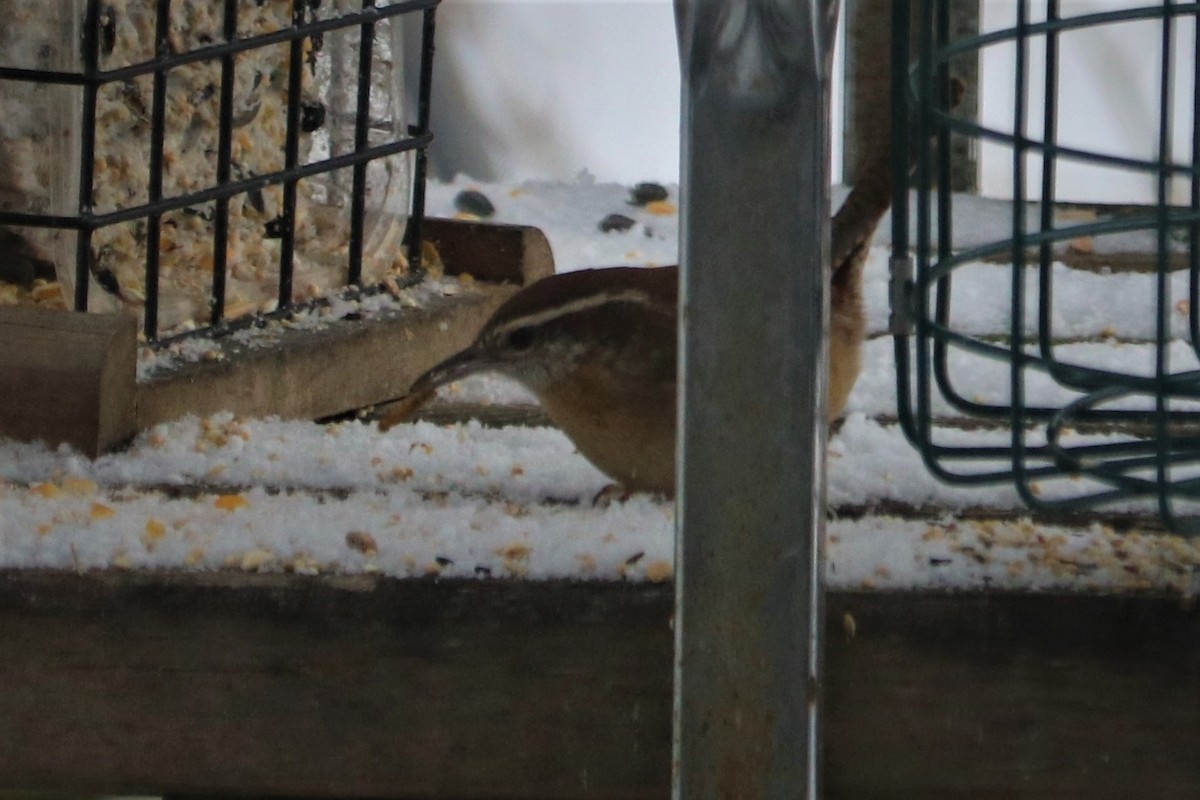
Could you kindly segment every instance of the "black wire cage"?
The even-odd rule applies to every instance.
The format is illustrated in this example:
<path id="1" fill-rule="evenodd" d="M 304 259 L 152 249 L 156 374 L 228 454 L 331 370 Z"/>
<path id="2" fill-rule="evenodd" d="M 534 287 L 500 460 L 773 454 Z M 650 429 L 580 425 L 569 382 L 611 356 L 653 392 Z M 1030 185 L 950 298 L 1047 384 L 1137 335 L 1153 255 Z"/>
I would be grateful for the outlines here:
<path id="1" fill-rule="evenodd" d="M 436 0 L 124 0 L 78 0 L 45 5 L 43 22 L 33 2 L 18 0 L 0 68 L 0 99 L 9 118 L 32 116 L 36 124 L 22 132 L 18 121 L 0 127 L 0 162 L 34 161 L 38 173 L 24 189 L 0 166 L 0 227 L 43 263 L 55 261 L 75 311 L 104 303 L 140 313 L 144 338 L 155 345 L 192 330 L 214 334 L 294 311 L 328 289 L 363 293 L 384 280 L 392 287 L 419 281 L 426 150 L 433 136 L 428 128 Z M 407 16 L 421 28 L 417 97 L 403 98 L 398 31 Z M 164 287 L 183 287 L 197 297 L 190 309 L 177 315 L 165 310 Z M 11 52 L 32 48 L 23 63 Z M 305 277 L 306 264 L 322 278 Z M 50 183 L 48 196 L 35 196 Z"/>
<path id="2" fill-rule="evenodd" d="M 893 80 L 896 182 L 892 270 L 892 300 L 901 424 L 934 475 L 962 486 L 1011 481 L 1030 508 L 1050 515 L 1101 508 L 1110 513 L 1150 514 L 1174 531 L 1200 532 L 1200 211 L 1200 70 L 1199 3 L 1169 1 L 1097 13 L 1064 14 L 1057 0 L 1017 0 L 1009 23 L 968 38 L 950 39 L 947 0 L 895 2 Z M 1067 94 L 1104 78 L 1094 71 L 1062 70 L 1061 50 L 1098 30 L 1121 36 L 1132 26 L 1156 45 L 1138 57 L 1153 74 L 1144 121 L 1151 134 L 1131 152 L 1116 152 L 1108 139 L 1098 148 L 1062 135 L 1059 108 Z M 969 239 L 950 190 L 950 143 L 955 136 L 1002 148 L 1009 165 L 1013 200 L 1006 228 L 993 237 Z M 983 123 L 950 112 L 951 81 L 957 59 L 976 59 L 990 48 L 1006 49 L 1011 57 L 1011 110 L 1006 124 Z M 1076 166 L 1140 177 L 1152 187 L 1150 202 L 1104 206 L 1090 214 L 1064 214 L 1062 171 Z M 1132 240 L 1138 253 L 1133 271 L 1113 271 L 1109 266 L 1069 269 L 1058 262 L 1070 247 L 1088 252 L 1095 242 Z M 1000 310 L 992 330 L 981 323 L 980 294 L 988 294 Z M 1091 331 L 1077 321 L 1087 315 L 1099 318 Z M 907 45 L 912 37 L 919 55 L 913 65 Z M 915 154 L 915 180 L 909 183 L 910 152 Z"/>

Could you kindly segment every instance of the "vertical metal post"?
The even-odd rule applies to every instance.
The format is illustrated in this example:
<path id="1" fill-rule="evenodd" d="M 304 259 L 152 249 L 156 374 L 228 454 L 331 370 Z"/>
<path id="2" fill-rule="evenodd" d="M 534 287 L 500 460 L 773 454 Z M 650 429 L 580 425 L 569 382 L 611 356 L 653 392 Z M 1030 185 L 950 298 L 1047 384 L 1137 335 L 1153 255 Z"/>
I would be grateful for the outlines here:
<path id="1" fill-rule="evenodd" d="M 405 237 L 409 267 L 413 275 L 419 278 L 424 275 L 422 260 L 422 228 L 425 209 L 426 180 L 428 164 L 428 145 L 416 149 L 413 161 L 413 186 L 410 212 Z M 429 133 L 431 112 L 432 82 L 435 49 L 436 5 L 423 11 L 416 121 L 407 132 L 412 136 L 421 136 Z"/>
<path id="2" fill-rule="evenodd" d="M 682 377 L 677 568 L 675 798 L 818 798 L 818 722 L 822 612 L 821 543 L 823 528 L 829 201 L 828 144 L 830 66 L 838 0 L 675 0 L 683 73 L 681 357 Z"/>

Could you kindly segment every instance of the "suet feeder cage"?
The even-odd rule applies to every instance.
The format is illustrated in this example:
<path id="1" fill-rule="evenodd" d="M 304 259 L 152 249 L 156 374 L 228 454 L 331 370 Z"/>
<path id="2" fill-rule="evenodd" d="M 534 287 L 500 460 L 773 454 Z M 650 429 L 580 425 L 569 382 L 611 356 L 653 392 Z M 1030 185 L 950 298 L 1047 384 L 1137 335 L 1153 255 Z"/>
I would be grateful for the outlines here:
<path id="1" fill-rule="evenodd" d="M 968 486 L 1011 481 L 1032 510 L 1047 514 L 1109 513 L 1156 517 L 1173 531 L 1200 532 L 1200 405 L 1200 175 L 1196 166 L 1200 152 L 1200 56 L 1194 5 L 1169 2 L 1100 13 L 1064 14 L 1056 0 L 1036 4 L 1017 0 L 1011 24 L 970 38 L 950 38 L 947 1 L 913 3 L 918 58 L 912 67 L 905 46 L 895 48 L 894 108 L 897 184 L 893 239 L 893 331 L 896 335 L 900 420 L 930 469 L 943 480 Z M 1089 30 L 1120 30 L 1133 23 L 1154 28 L 1157 45 L 1146 57 L 1156 60 L 1154 134 L 1142 153 L 1112 152 L 1111 146 L 1081 146 L 1060 136 L 1060 102 L 1098 74 L 1060 68 L 1061 46 Z M 1116 366 L 1102 354 L 1092 359 L 1062 328 L 1068 294 L 1056 289 L 1057 261 L 1069 243 L 1140 232 L 1148 243 L 1140 270 L 1153 299 L 1143 304 L 1117 293 L 1106 307 L 1117 331 L 1144 307 L 1141 337 L 1129 337 L 1130 350 L 1144 354 L 1141 363 Z M 962 228 L 951 199 L 949 156 L 952 136 L 1003 147 L 1010 158 L 1013 203 L 1008 236 L 960 248 L 954 245 Z M 1012 112 L 1007 125 L 986 125 L 948 112 L 949 87 L 956 59 L 977 57 L 988 48 L 1008 49 L 1012 60 Z M 1062 190 L 1057 175 L 1066 165 L 1080 165 L 1137 174 L 1154 182 L 1154 203 L 1117 209 L 1081 221 L 1056 214 Z M 984 260 L 1007 262 L 1007 332 L 985 336 L 970 326 L 973 310 L 964 296 L 963 271 Z M 915 156 L 915 200 L 909 203 L 909 153 Z M 950 431 L 936 422 L 950 415 L 965 423 Z M 897 24 L 907 25 L 909 9 L 905 3 Z M 897 30 L 895 40 L 907 44 L 907 31 Z M 971 368 L 988 361 L 992 370 Z"/>
<path id="2" fill-rule="evenodd" d="M 0 358 L 1 428 L 6 435 L 68 442 L 94 453 L 149 425 L 185 413 L 205 414 L 224 408 L 242 413 L 316 417 L 345 412 L 400 396 L 413 375 L 464 342 L 501 294 L 463 298 L 467 313 L 444 305 L 429 314 L 379 324 L 333 336 L 282 341 L 275 354 L 243 354 L 236 333 L 280 326 L 301 313 L 318 316 L 335 301 L 359 301 L 383 291 L 396 296 L 422 281 L 433 243 L 437 269 L 521 283 L 530 243 L 544 273 L 552 268 L 547 246 L 528 230 L 488 229 L 424 218 L 425 163 L 429 143 L 435 0 L 69 0 L 59 3 L 13 0 L 0 38 L 0 278 L 26 302 L 108 314 L 107 322 L 28 317 L 25 309 L 0 309 L 9 341 L 29 339 Z M 133 383 L 132 356 L 109 357 L 127 344 L 79 349 L 79 341 L 127 342 L 133 326 L 145 352 L 211 341 L 210 362 L 238 362 L 245 375 L 230 376 L 231 364 L 176 381 L 173 391 L 155 371 Z M 417 38 L 419 51 L 406 60 L 402 49 Z M 65 331 L 77 325 L 101 326 L 85 333 Z"/>

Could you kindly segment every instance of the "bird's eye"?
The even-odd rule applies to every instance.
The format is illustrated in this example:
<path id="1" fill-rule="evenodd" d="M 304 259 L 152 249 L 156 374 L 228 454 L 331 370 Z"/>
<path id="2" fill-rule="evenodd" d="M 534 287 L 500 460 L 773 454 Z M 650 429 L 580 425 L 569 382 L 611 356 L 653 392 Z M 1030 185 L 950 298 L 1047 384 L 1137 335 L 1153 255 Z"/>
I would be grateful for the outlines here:
<path id="1" fill-rule="evenodd" d="M 521 351 L 525 350 L 532 346 L 535 336 L 531 327 L 521 327 L 510 332 L 507 338 L 507 343 L 510 348 L 514 350 Z"/>

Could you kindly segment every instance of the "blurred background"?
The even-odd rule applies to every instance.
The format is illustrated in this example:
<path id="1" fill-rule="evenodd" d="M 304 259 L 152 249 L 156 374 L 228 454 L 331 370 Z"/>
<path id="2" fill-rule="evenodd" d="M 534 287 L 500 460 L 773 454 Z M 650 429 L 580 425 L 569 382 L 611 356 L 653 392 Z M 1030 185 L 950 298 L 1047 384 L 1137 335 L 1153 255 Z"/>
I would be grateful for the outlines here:
<path id="1" fill-rule="evenodd" d="M 672 0 L 449 0 L 439 10 L 433 110 L 437 140 L 432 149 L 432 176 L 443 181 L 460 174 L 486 183 L 534 180 L 571 181 L 585 171 L 598 180 L 626 183 L 678 180 L 679 73 Z M 1087 149 L 1153 157 L 1157 139 L 1160 25 L 1134 22 L 1065 34 L 1061 39 L 1060 143 Z M 885 108 L 889 7 L 887 0 L 849 0 L 843 6 L 838 49 L 835 53 L 831 176 L 836 183 L 852 181 L 859 151 L 869 143 Z M 984 49 L 981 57 L 954 66 L 972 87 L 962 111 L 1001 132 L 1012 132 L 1015 46 L 1002 42 Z M 1058 177 L 1058 198 L 1078 202 L 1148 203 L 1154 201 L 1154 179 L 1146 174 L 1065 162 Z M 1012 152 L 1006 145 L 960 143 L 955 152 L 955 188 L 1001 199 L 1011 195 Z M 1012 26 L 1016 0 L 952 0 L 955 36 Z M 1063 17 L 1145 5 L 1134 0 L 1062 0 Z M 1043 55 L 1035 41 L 1030 51 L 1029 108 L 1041 109 Z M 1187 58 L 1176 58 L 1175 96 L 1181 104 L 1189 97 L 1193 71 Z M 1190 145 L 1191 114 L 1173 114 L 1175 150 L 1182 156 Z M 1186 54 L 1196 28 L 1190 23 L 1177 26 L 1173 45 Z M 1187 188 L 1179 185 L 1173 192 L 1184 200 Z M 1039 160 L 1031 157 L 1028 168 L 1038 170 Z M 1033 18 L 1043 13 L 1034 2 Z"/>
<path id="2" fill-rule="evenodd" d="M 439 7 L 433 102 L 436 142 L 431 151 L 431 177 L 447 181 L 460 173 L 481 181 L 509 182 L 529 179 L 572 180 L 584 169 L 601 180 L 630 183 L 646 180 L 672 183 L 678 178 L 679 126 L 679 73 L 672 0 L 450 0 Z"/>

